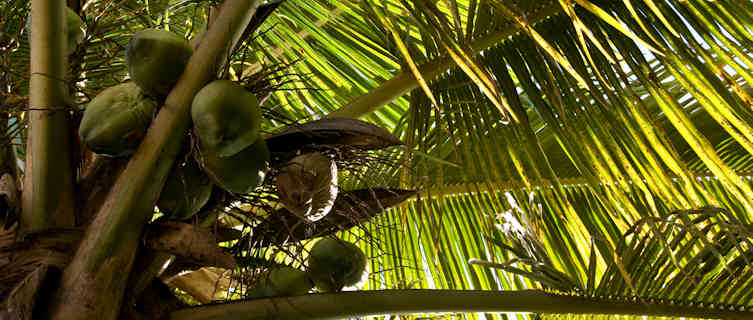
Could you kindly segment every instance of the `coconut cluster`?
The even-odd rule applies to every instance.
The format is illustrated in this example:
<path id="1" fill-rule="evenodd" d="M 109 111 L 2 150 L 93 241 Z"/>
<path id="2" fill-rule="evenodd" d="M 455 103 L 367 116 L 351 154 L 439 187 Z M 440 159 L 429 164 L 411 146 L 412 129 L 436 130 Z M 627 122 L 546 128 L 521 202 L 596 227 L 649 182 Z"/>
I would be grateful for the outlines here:
<path id="1" fill-rule="evenodd" d="M 260 134 L 262 115 L 258 99 L 241 85 L 229 80 L 216 80 L 207 84 L 196 93 L 191 106 L 192 132 L 195 145 L 185 146 L 168 176 L 157 203 L 159 210 L 169 218 L 178 220 L 191 218 L 206 204 L 215 185 L 231 193 L 246 194 L 261 186 L 269 169 L 271 156 L 266 141 Z M 193 52 L 189 42 L 182 37 L 165 30 L 148 29 L 133 35 L 126 48 L 125 59 L 131 81 L 105 89 L 87 104 L 79 129 L 80 137 L 92 152 L 111 157 L 129 156 L 138 148 L 160 106 L 182 74 Z M 354 244 L 335 238 L 324 238 L 316 242 L 309 254 L 305 271 L 289 267 L 279 267 L 266 270 L 264 276 L 250 293 L 251 297 L 283 296 L 305 294 L 315 286 L 320 292 L 334 292 L 357 283 L 364 273 L 366 262 L 365 254 Z M 277 165 L 278 171 L 275 181 L 279 203 L 306 223 L 313 223 L 325 217 L 333 209 L 338 192 L 338 168 L 333 158 L 325 153 L 298 150 L 289 161 Z"/>
<path id="2" fill-rule="evenodd" d="M 190 107 L 194 135 L 198 143 L 197 151 L 192 152 L 194 160 L 180 159 L 170 174 L 158 204 L 162 212 L 175 219 L 186 219 L 196 213 L 207 201 L 214 184 L 230 192 L 241 194 L 252 192 L 263 183 L 270 164 L 270 153 L 260 131 L 262 117 L 258 99 L 241 85 L 229 80 L 217 80 L 209 83 L 197 92 Z M 93 152 L 109 156 L 126 156 L 135 152 L 163 100 L 180 78 L 193 52 L 192 47 L 185 38 L 165 30 L 147 29 L 133 35 L 126 47 L 125 60 L 131 81 L 104 90 L 87 105 L 79 131 L 80 137 Z M 337 179 L 338 169 L 334 160 L 325 154 L 305 151 L 282 165 L 275 180 L 280 204 L 305 221 L 315 222 L 326 216 L 332 209 L 338 193 Z"/>
<path id="3" fill-rule="evenodd" d="M 198 152 L 193 152 L 194 157 L 179 157 L 168 177 L 157 204 L 161 212 L 173 219 L 187 219 L 194 215 L 208 200 L 214 185 L 235 193 L 248 193 L 261 185 L 269 166 L 270 154 L 264 140 L 260 135 L 261 110 L 255 96 L 236 83 L 226 80 L 217 80 L 208 84 L 197 93 L 191 107 L 194 134 L 198 141 Z M 88 103 L 79 130 L 80 138 L 93 152 L 112 157 L 127 156 L 135 152 L 164 99 L 177 82 L 193 53 L 193 49 L 185 38 L 165 30 L 147 29 L 133 35 L 126 48 L 125 60 L 131 81 L 107 88 Z"/>
<path id="4" fill-rule="evenodd" d="M 145 134 L 161 103 L 163 95 L 172 88 L 185 67 L 192 51 L 186 40 L 179 36 L 164 30 L 147 29 L 133 35 L 126 48 L 126 64 L 132 81 L 123 83 L 104 90 L 87 104 L 79 131 L 79 136 L 90 149 L 99 154 L 110 156 L 127 156 L 134 152 Z"/>

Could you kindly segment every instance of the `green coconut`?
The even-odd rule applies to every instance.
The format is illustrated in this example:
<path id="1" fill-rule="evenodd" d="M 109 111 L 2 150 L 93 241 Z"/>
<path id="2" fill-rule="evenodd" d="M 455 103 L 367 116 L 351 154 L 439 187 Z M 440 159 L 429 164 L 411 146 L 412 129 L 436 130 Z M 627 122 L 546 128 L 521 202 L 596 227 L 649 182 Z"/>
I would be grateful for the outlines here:
<path id="1" fill-rule="evenodd" d="M 69 55 L 73 53 L 78 46 L 83 40 L 85 36 L 85 32 L 83 28 L 84 24 L 79 15 L 75 11 L 70 8 L 66 7 L 66 16 L 67 32 L 66 37 L 67 41 L 66 54 Z M 26 29 L 28 32 L 29 42 L 31 42 L 31 15 L 29 15 L 27 19 Z"/>
<path id="2" fill-rule="evenodd" d="M 207 202 L 210 197 L 213 185 L 210 179 L 201 170 L 196 162 L 192 159 L 188 159 L 185 163 L 181 163 L 175 166 L 169 174 L 157 204 L 161 212 L 171 219 L 181 220 L 189 218 L 199 211 L 200 208 Z"/>
<path id="3" fill-rule="evenodd" d="M 323 292 L 334 292 L 339 291 L 345 286 L 352 286 L 359 282 L 365 270 L 366 262 L 366 258 L 363 252 L 355 244 L 334 238 L 323 238 L 316 243 L 311 250 L 308 259 L 308 272 L 316 287 Z"/>
<path id="4" fill-rule="evenodd" d="M 229 80 L 218 80 L 210 83 L 200 90 L 193 99 L 191 113 L 195 132 L 202 148 L 215 150 L 219 157 L 229 157 L 241 151 L 256 141 L 259 135 L 261 119 L 261 112 L 258 101 L 254 94 L 246 90 L 241 86 Z"/>
<path id="5" fill-rule="evenodd" d="M 79 127 L 79 136 L 91 150 L 97 153 L 114 156 L 126 155 L 135 151 L 148 128 L 158 107 L 157 102 L 144 95 L 143 91 L 133 82 L 127 82 L 104 90 L 88 103 Z"/>
<path id="6" fill-rule="evenodd" d="M 126 47 L 125 59 L 131 79 L 145 91 L 151 95 L 162 97 L 166 96 L 175 84 L 182 73 L 193 51 L 187 40 L 180 36 L 165 30 L 151 29 L 146 29 L 133 35 Z"/>
<path id="7" fill-rule="evenodd" d="M 275 297 L 301 295 L 308 293 L 314 286 L 313 282 L 308 276 L 307 272 L 290 267 L 279 267 L 270 270 L 266 275 L 252 291 L 249 298 Z"/>
<path id="8" fill-rule="evenodd" d="M 228 191 L 236 193 L 247 193 L 252 191 L 263 183 L 267 171 L 269 167 L 270 157 L 270 153 L 263 138 L 259 138 L 252 144 L 234 155 L 227 157 L 221 157 L 213 150 L 209 148 L 202 148 L 197 160 L 201 164 L 204 171 L 217 185 Z"/>

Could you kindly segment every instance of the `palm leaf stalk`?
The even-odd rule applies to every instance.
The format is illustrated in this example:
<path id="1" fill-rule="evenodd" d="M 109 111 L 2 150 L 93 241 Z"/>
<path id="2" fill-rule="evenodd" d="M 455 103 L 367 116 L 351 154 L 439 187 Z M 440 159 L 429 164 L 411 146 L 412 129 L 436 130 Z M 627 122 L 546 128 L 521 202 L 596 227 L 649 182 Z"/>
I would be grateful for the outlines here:
<path id="1" fill-rule="evenodd" d="M 260 1 L 230 0 L 224 4 L 213 26 L 204 36 L 197 52 L 191 57 L 181 78 L 169 95 L 137 151 L 131 158 L 127 167 L 117 180 L 100 211 L 89 227 L 75 256 L 64 272 L 58 292 L 52 303 L 52 319 L 90 319 L 94 318 L 115 319 L 119 313 L 127 278 L 118 275 L 130 271 L 143 229 L 151 214 L 167 175 L 179 151 L 184 135 L 190 124 L 189 108 L 193 97 L 203 85 L 215 77 L 217 69 L 226 58 L 228 48 L 233 48 L 258 5 Z M 95 288 L 108 288 L 104 293 Z M 81 292 L 89 293 L 82 297 Z"/>
<path id="2" fill-rule="evenodd" d="M 702 318 L 744 319 L 751 316 L 751 312 L 747 311 L 716 309 L 698 306 L 684 306 L 657 301 L 649 303 L 633 301 L 602 299 L 594 299 L 549 293 L 536 290 L 508 291 L 438 290 L 376 290 L 374 291 L 346 292 L 334 294 L 313 294 L 299 296 L 242 301 L 219 305 L 190 308 L 171 313 L 168 319 L 195 320 L 236 320 L 277 319 L 281 320 L 304 319 L 339 319 L 392 313 L 401 314 L 435 312 L 528 312 L 577 314 L 640 315 Z"/>

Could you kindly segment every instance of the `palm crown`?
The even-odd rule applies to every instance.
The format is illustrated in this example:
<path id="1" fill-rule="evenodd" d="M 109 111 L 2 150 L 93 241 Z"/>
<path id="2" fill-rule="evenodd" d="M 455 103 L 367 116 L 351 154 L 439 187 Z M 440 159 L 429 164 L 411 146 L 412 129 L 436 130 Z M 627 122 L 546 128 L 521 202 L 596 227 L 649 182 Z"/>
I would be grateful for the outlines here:
<path id="1" fill-rule="evenodd" d="M 260 129 L 266 133 L 321 118 L 359 118 L 386 129 L 406 145 L 341 158 L 340 188 L 351 190 L 374 188 L 419 190 L 418 195 L 401 194 L 392 205 L 411 197 L 401 205 L 328 232 L 358 243 L 369 258 L 370 275 L 361 290 L 402 289 L 516 290 L 523 298 L 525 294 L 580 298 L 584 309 L 494 307 L 495 296 L 483 297 L 490 308 L 451 309 L 438 311 L 532 311 L 553 319 L 561 316 L 548 313 L 614 313 L 723 318 L 750 311 L 753 285 L 750 280 L 753 196 L 749 173 L 753 151 L 752 45 L 753 5 L 750 1 L 581 0 L 535 1 L 491 0 L 372 0 L 255 2 L 255 14 L 247 20 L 225 17 L 215 1 L 177 0 L 148 1 L 90 1 L 78 9 L 86 24 L 86 37 L 69 58 L 67 86 L 78 109 L 95 95 L 127 78 L 123 49 L 134 32 L 148 27 L 166 29 L 191 39 L 194 48 L 213 41 L 211 24 L 232 19 L 238 45 L 218 50 L 219 76 L 242 83 L 261 100 L 264 116 Z M 24 24 L 29 8 L 24 1 L 1 0 L 0 37 L 4 116 L 10 142 L 25 146 L 29 133 L 23 130 L 30 63 Z M 235 258 L 250 257 L 300 264 L 292 254 L 252 241 Z M 35 155 L 17 146 L 11 156 L 20 159 Z M 179 83 L 164 104 L 178 104 Z M 264 197 L 236 199 L 240 209 Z M 385 309 L 389 311 L 432 311 L 427 309 Z M 471 312 L 457 317 L 476 318 Z M 173 317 L 190 317 L 179 311 Z"/>

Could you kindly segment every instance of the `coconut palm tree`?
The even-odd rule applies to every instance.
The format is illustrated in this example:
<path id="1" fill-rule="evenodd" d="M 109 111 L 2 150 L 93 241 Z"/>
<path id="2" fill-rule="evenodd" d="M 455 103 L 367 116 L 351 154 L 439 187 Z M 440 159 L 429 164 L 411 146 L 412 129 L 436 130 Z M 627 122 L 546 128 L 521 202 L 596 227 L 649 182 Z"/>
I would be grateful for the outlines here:
<path id="1" fill-rule="evenodd" d="M 0 155 L 0 208 L 3 213 L 1 291 L 4 317 L 68 319 L 307 319 L 328 319 L 390 314 L 420 314 L 404 318 L 578 318 L 620 315 L 631 317 L 749 318 L 753 316 L 752 245 L 753 192 L 749 177 L 753 144 L 751 85 L 753 81 L 753 1 L 593 0 L 521 1 L 505 0 L 353 0 L 333 1 L 69 0 L 67 5 L 82 19 L 86 37 L 70 44 L 59 30 L 70 30 L 62 0 L 0 0 L 0 42 L 1 124 L 6 128 Z M 273 155 L 270 178 L 280 173 L 282 164 L 299 154 L 317 150 L 336 160 L 339 171 L 338 196 L 328 217 L 314 223 L 303 220 L 280 205 L 272 178 L 249 194 L 235 194 L 215 186 L 207 203 L 188 221 L 171 221 L 156 205 L 169 174 L 195 151 L 189 110 L 196 92 L 213 79 L 231 79 L 253 92 L 263 105 L 262 133 Z M 132 34 L 146 28 L 164 29 L 189 39 L 194 51 L 180 79 L 165 98 L 136 152 L 126 157 L 107 157 L 93 154 L 76 134 L 82 111 L 96 94 L 129 78 L 123 54 Z M 341 292 L 265 297 L 254 296 L 254 288 L 278 265 L 304 269 L 314 237 L 339 237 L 358 244 L 368 257 L 368 275 L 356 287 Z"/>

